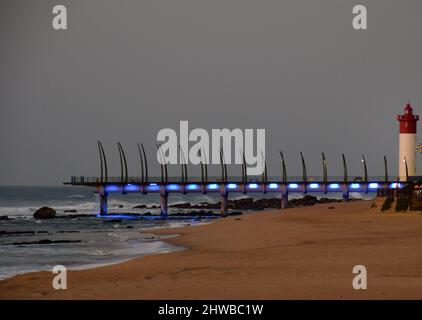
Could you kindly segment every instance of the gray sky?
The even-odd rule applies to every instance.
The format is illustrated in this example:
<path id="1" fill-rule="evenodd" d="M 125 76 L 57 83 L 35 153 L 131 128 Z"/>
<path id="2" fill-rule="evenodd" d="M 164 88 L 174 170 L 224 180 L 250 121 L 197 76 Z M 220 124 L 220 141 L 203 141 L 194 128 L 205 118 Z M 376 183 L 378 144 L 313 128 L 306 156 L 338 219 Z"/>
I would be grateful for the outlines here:
<path id="1" fill-rule="evenodd" d="M 58 185 L 72 175 L 97 175 L 98 171 L 96 140 L 101 139 L 110 159 L 110 172 L 119 175 L 118 153 L 115 143 L 120 140 L 127 152 L 130 174 L 137 175 L 138 162 L 136 143 L 142 140 L 150 152 L 150 160 L 155 162 L 152 170 L 159 174 L 154 152 L 157 131 L 166 127 L 178 129 L 179 120 L 189 120 L 191 128 L 266 128 L 267 134 L 266 151 L 270 174 L 278 174 L 280 170 L 278 149 L 286 153 L 289 175 L 300 175 L 299 151 L 303 151 L 308 164 L 309 175 L 321 175 L 320 151 L 326 151 L 330 175 L 341 174 L 341 152 L 348 156 L 350 175 L 360 175 L 362 171 L 360 159 L 362 152 L 366 156 L 370 175 L 383 175 L 382 156 L 388 156 L 391 174 L 397 174 L 398 142 L 398 124 L 395 117 L 410 100 L 418 113 L 422 113 L 422 42 L 422 2 L 418 0 L 341 0 L 118 0 L 78 0 L 44 1 L 0 0 L 0 185 Z M 52 7 L 57 4 L 67 5 L 69 30 L 57 32 L 51 28 Z M 362 3 L 368 8 L 368 31 L 355 31 L 352 27 L 352 7 Z M 240 168 L 230 168 L 230 174 L 240 174 Z M 199 168 L 190 167 L 190 173 L 199 175 Z M 179 168 L 172 168 L 172 172 L 179 173 Z M 422 174 L 421 159 L 418 174 Z"/>

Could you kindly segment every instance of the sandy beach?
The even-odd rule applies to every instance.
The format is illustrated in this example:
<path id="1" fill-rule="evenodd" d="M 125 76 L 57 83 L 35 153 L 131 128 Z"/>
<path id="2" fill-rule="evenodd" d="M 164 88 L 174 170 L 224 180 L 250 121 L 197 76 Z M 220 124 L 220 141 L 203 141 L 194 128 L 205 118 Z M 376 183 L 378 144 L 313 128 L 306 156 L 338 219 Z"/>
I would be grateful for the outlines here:
<path id="1" fill-rule="evenodd" d="M 68 290 L 53 290 L 51 283 L 54 275 L 48 272 L 39 272 L 17 276 L 0 282 L 0 299 L 422 299 L 422 216 L 419 212 L 382 214 L 370 208 L 371 201 L 356 201 L 348 203 L 324 204 L 308 207 L 260 212 L 218 220 L 206 225 L 157 231 L 156 234 L 178 234 L 179 236 L 165 241 L 185 247 L 184 251 L 146 256 L 115 265 L 86 270 L 68 272 Z M 353 275 L 352 270 L 355 265 L 364 265 L 368 272 L 368 290 L 354 290 L 352 286 Z"/>

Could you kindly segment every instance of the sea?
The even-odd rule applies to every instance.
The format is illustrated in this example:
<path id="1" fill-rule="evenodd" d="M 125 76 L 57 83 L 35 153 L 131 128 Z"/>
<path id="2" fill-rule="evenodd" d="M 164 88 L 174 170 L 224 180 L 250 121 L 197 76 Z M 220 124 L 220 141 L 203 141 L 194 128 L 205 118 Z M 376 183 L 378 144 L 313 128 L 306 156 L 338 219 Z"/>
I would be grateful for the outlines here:
<path id="1" fill-rule="evenodd" d="M 160 220 L 156 219 L 135 219 L 124 214 L 150 212 L 153 216 L 159 214 L 159 194 L 142 195 L 138 194 L 112 194 L 108 200 L 109 218 L 98 217 L 99 209 L 98 195 L 94 193 L 92 188 L 86 187 L 63 186 L 61 187 L 0 187 L 0 280 L 19 274 L 42 270 L 51 271 L 55 265 L 63 265 L 69 270 L 90 268 L 122 262 L 139 256 L 185 250 L 170 244 L 165 241 L 169 236 L 156 236 L 153 231 L 163 228 L 175 228 L 174 236 L 177 236 L 177 227 L 194 226 L 211 222 L 206 219 L 189 218 Z M 170 194 L 169 204 L 188 202 L 194 204 L 202 202 L 214 203 L 219 201 L 219 194 Z M 44 206 L 55 209 L 58 218 L 46 220 L 35 220 L 32 213 Z M 231 198 L 251 197 L 255 199 L 264 198 L 262 194 L 233 196 Z M 169 214 L 181 213 L 184 209 L 170 208 Z M 138 205 L 147 205 L 148 209 L 134 209 Z M 359 194 L 351 194 L 352 197 L 361 198 L 366 196 Z M 267 194 L 266 198 L 277 197 L 276 194 Z M 341 195 L 332 195 L 333 198 Z"/>

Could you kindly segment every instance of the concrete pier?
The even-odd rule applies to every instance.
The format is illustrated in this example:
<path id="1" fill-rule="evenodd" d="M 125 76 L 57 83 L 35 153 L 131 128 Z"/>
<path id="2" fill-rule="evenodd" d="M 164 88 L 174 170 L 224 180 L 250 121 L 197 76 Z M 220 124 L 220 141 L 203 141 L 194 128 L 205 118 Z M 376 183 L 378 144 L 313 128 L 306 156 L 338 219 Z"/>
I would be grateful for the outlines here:
<path id="1" fill-rule="evenodd" d="M 227 216 L 228 202 L 228 194 L 225 183 L 224 185 L 223 183 L 221 186 L 220 192 L 221 196 L 221 216 L 223 217 Z"/>
<path id="2" fill-rule="evenodd" d="M 181 182 L 136 183 L 132 180 L 130 184 L 125 184 L 109 182 L 105 183 L 89 182 L 85 181 L 89 179 L 74 180 L 77 178 L 72 177 L 71 185 L 80 185 L 94 187 L 99 196 L 100 207 L 99 214 L 104 216 L 108 214 L 107 204 L 109 195 L 116 194 L 136 193 L 139 194 L 160 194 L 161 217 L 167 217 L 168 213 L 168 197 L 170 193 L 187 194 L 191 193 L 202 194 L 220 193 L 221 201 L 221 216 L 226 216 L 228 213 L 229 193 L 241 193 L 246 194 L 255 193 L 280 195 L 280 206 L 282 210 L 288 208 L 289 193 L 300 194 L 305 194 L 310 191 L 313 193 L 341 193 L 343 202 L 348 202 L 349 198 L 350 192 L 363 193 L 374 193 L 381 188 L 394 189 L 400 189 L 404 188 L 409 184 L 401 183 L 397 184 L 397 181 L 390 181 L 386 179 L 383 181 L 368 179 L 364 181 L 348 182 L 350 181 L 315 181 L 305 184 L 301 181 L 280 182 L 274 181 L 263 184 L 238 182 L 234 180 L 231 182 L 214 181 L 200 184 L 197 182 Z"/>
<path id="3" fill-rule="evenodd" d="M 286 185 L 282 185 L 281 190 L 281 209 L 287 209 L 288 205 L 288 192 L 287 187 Z"/>
<path id="4" fill-rule="evenodd" d="M 344 202 L 348 202 L 349 200 L 349 188 L 347 184 L 343 184 L 342 187 L 342 201 Z"/>
<path id="5" fill-rule="evenodd" d="M 106 192 L 105 191 L 103 187 L 99 192 L 100 202 L 100 215 L 107 215 L 108 210 L 107 203 L 108 197 L 108 193 Z"/>
<path id="6" fill-rule="evenodd" d="M 168 192 L 163 184 L 160 189 L 160 200 L 161 216 L 166 217 L 167 217 L 168 213 Z"/>

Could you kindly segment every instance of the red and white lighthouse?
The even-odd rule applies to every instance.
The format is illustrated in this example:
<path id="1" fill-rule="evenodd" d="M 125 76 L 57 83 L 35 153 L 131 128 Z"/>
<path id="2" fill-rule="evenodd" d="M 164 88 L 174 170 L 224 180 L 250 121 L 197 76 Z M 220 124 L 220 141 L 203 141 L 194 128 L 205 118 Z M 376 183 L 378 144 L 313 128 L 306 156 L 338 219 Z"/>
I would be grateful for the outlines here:
<path id="1" fill-rule="evenodd" d="M 397 116 L 397 119 L 400 123 L 399 148 L 399 175 L 400 181 L 405 181 L 407 176 L 412 176 L 416 175 L 416 137 L 417 121 L 419 120 L 419 116 L 413 114 L 413 109 L 409 102 L 404 109 L 404 114 Z"/>

